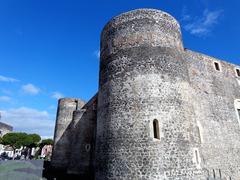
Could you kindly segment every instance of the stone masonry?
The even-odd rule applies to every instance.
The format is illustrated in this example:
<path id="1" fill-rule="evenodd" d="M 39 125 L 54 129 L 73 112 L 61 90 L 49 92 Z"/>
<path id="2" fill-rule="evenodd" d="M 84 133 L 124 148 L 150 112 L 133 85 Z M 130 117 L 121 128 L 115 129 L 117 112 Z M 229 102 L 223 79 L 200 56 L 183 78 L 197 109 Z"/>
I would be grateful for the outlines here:
<path id="1" fill-rule="evenodd" d="M 11 132 L 12 130 L 13 132 L 13 127 L 5 123 L 1 122 L 0 123 L 0 137 L 2 137 L 6 134 Z"/>
<path id="2" fill-rule="evenodd" d="M 170 15 L 159 10 L 149 9 L 139 9 L 125 13 L 113 18 L 104 28 L 101 35 L 101 57 L 99 79 L 99 91 L 89 102 L 85 103 L 79 99 L 60 99 L 56 124 L 53 155 L 51 165 L 53 169 L 78 176 L 82 179 L 111 180 L 240 180 L 240 67 L 208 56 L 185 49 L 182 42 L 181 32 L 179 23 Z"/>

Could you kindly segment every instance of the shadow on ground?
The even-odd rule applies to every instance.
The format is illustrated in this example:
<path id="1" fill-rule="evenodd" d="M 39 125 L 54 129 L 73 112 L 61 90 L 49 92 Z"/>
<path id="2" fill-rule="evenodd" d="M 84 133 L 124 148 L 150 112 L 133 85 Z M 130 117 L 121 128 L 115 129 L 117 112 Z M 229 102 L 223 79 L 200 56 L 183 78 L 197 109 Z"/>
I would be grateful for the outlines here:
<path id="1" fill-rule="evenodd" d="M 0 161 L 0 180 L 71 180 L 69 179 L 73 180 L 86 179 L 75 176 L 70 176 L 60 171 L 55 171 L 50 168 L 50 162 L 41 160 L 30 160 L 28 161 Z"/>
<path id="2" fill-rule="evenodd" d="M 3 180 L 36 180 L 43 179 L 41 180 L 47 179 L 42 177 L 44 160 L 34 160 L 32 161 L 1 161 L 0 164 L 0 179 Z"/>

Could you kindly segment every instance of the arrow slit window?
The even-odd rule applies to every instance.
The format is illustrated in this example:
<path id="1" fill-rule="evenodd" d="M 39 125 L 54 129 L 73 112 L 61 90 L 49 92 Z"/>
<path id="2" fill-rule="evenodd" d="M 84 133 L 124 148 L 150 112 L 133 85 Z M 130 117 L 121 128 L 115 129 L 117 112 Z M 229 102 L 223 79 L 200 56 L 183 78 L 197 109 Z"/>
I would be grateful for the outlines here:
<path id="1" fill-rule="evenodd" d="M 154 133 L 153 131 L 154 137 L 156 139 L 160 139 L 159 125 L 158 119 L 157 121 L 156 118 L 153 122 L 153 129 Z"/>

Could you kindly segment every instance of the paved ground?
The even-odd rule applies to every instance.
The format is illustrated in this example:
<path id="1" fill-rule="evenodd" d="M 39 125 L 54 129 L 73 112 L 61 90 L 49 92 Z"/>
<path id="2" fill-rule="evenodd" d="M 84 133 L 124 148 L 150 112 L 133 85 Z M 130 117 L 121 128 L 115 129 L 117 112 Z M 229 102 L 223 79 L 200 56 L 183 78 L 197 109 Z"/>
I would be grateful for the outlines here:
<path id="1" fill-rule="evenodd" d="M 0 180 L 45 180 L 45 178 L 42 178 L 43 164 L 44 161 L 42 160 L 32 160 L 30 161 L 0 161 Z"/>

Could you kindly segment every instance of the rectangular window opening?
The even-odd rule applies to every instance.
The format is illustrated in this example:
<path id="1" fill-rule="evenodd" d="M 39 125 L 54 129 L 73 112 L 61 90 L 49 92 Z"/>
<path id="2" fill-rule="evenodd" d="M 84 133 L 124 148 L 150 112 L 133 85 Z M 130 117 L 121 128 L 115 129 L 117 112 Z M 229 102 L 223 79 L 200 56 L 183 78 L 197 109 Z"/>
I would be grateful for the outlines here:
<path id="1" fill-rule="evenodd" d="M 237 109 L 238 115 L 239 119 L 240 117 L 240 109 Z"/>
<path id="2" fill-rule="evenodd" d="M 240 69 L 236 69 L 236 73 L 239 78 L 240 76 Z"/>
<path id="3" fill-rule="evenodd" d="M 160 137 L 159 126 L 158 120 L 155 119 L 153 122 L 153 129 L 154 133 L 153 131 L 154 137 L 155 139 L 159 139 L 160 141 Z"/>
<path id="4" fill-rule="evenodd" d="M 202 143 L 202 139 L 200 129 L 201 128 L 197 127 L 198 136 L 199 136 L 200 143 Z"/>
<path id="5" fill-rule="evenodd" d="M 222 178 L 221 169 L 219 169 L 219 177 Z"/>
<path id="6" fill-rule="evenodd" d="M 214 61 L 215 69 L 218 71 L 220 71 L 220 67 L 219 63 L 215 62 Z"/>
<path id="7" fill-rule="evenodd" d="M 199 164 L 199 162 L 198 151 L 196 149 L 195 151 L 196 163 Z"/>

